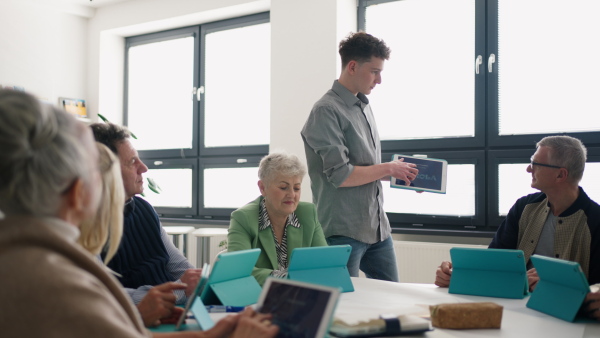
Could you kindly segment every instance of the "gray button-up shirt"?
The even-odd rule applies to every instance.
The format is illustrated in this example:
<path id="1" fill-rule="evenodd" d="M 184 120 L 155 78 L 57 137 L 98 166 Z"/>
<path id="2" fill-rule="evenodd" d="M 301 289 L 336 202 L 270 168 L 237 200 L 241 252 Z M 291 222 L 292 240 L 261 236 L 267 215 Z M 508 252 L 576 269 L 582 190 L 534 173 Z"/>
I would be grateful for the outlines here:
<path id="1" fill-rule="evenodd" d="M 355 96 L 336 80 L 331 88 L 314 106 L 301 132 L 304 143 L 314 203 L 317 207 L 318 216 L 326 237 L 337 235 L 349 237 L 368 244 L 372 244 L 388 238 L 391 232 L 389 222 L 382 207 L 383 203 L 382 186 L 380 180 L 356 187 L 339 187 L 351 174 L 355 166 L 368 166 L 381 163 L 380 141 L 375 121 L 366 96 L 361 93 Z"/>

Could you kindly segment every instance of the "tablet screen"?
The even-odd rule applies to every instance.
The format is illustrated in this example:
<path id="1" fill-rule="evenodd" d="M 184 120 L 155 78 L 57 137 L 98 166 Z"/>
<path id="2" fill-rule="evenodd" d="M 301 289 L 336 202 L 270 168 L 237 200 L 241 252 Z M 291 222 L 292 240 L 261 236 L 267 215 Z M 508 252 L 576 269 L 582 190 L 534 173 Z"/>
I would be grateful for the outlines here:
<path id="1" fill-rule="evenodd" d="M 416 179 L 411 182 L 410 186 L 407 187 L 404 180 L 392 177 L 391 182 L 391 186 L 395 188 L 407 188 L 411 189 L 442 193 L 446 193 L 446 186 L 447 164 L 446 160 L 423 158 L 401 155 L 394 155 L 393 160 L 404 158 L 404 162 L 416 164 L 416 167 L 419 171 Z"/>
<path id="2" fill-rule="evenodd" d="M 270 278 L 268 279 L 258 304 L 259 311 L 263 313 L 272 313 L 272 322 L 280 327 L 278 337 L 323 337 L 329 326 L 339 293 L 337 289 L 293 281 Z"/>

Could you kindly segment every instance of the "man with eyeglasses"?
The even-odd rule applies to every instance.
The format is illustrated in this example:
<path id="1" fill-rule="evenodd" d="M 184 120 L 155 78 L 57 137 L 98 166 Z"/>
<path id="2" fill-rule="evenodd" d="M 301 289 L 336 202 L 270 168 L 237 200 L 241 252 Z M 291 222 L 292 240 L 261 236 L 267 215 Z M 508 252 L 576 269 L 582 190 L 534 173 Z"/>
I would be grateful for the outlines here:
<path id="1" fill-rule="evenodd" d="M 534 254 L 578 262 L 586 275 L 590 284 L 600 283 L 600 206 L 588 197 L 579 184 L 584 172 L 587 150 L 580 140 L 567 136 L 547 136 L 537 143 L 537 148 L 526 171 L 532 174 L 531 187 L 541 191 L 525 196 L 517 200 L 495 234 L 489 248 L 510 249 L 523 250 L 528 268 L 528 279 L 531 291 L 535 288 L 539 278 L 529 259 Z M 445 287 L 449 286 L 452 269 L 451 262 L 443 262 L 436 272 L 436 285 Z M 598 301 L 596 307 L 600 307 L 600 301 Z M 600 312 L 596 311 L 599 318 Z"/>

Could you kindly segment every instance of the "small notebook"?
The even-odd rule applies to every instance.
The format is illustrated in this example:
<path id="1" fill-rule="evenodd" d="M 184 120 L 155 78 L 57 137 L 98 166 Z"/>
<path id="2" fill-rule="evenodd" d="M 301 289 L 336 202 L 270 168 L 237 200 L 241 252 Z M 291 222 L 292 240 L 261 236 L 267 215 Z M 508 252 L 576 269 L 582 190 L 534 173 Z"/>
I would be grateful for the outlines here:
<path id="1" fill-rule="evenodd" d="M 528 295 L 528 286 L 527 273 L 523 251 L 519 250 L 474 248 L 451 248 L 450 252 L 453 269 L 449 289 L 449 293 L 506 298 L 521 299 Z"/>
<path id="2" fill-rule="evenodd" d="M 347 266 L 347 264 L 352 248 L 350 245 L 338 245 L 334 246 L 313 247 L 295 248 L 292 252 L 288 269 L 288 278 L 294 280 L 328 286 L 341 288 L 343 292 L 352 292 L 354 289 Z"/>
<path id="3" fill-rule="evenodd" d="M 530 298 L 527 303 L 527 307 L 570 322 L 574 320 L 586 296 L 590 291 L 590 286 L 578 262 L 573 262 L 547 257 L 537 255 L 533 255 L 531 259 L 540 279 Z"/>
<path id="4" fill-rule="evenodd" d="M 350 325 L 340 320 L 334 319 L 329 332 L 334 336 L 341 337 L 351 337 L 355 338 L 364 337 L 375 337 L 396 336 L 417 334 L 432 330 L 432 326 L 429 320 L 413 315 L 403 315 L 399 316 L 386 316 L 385 319 L 381 318 L 368 320 L 352 325 Z"/>
<path id="5" fill-rule="evenodd" d="M 259 248 L 253 249 L 222 253 L 218 256 L 213 266 L 206 286 L 201 295 L 202 302 L 206 305 L 246 306 L 256 303 L 261 292 L 261 288 L 257 281 L 251 274 L 261 251 Z"/>

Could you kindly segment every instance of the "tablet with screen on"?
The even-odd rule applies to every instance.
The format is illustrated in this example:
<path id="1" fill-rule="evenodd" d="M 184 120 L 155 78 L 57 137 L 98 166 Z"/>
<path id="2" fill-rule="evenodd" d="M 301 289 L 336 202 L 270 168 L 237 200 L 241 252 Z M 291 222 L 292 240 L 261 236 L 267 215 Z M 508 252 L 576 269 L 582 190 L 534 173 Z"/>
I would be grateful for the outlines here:
<path id="1" fill-rule="evenodd" d="M 340 289 L 331 287 L 286 279 L 270 278 L 269 277 L 265 283 L 257 304 L 258 312 L 272 314 L 272 322 L 280 328 L 277 337 L 310 337 L 320 338 L 324 337 L 330 326 L 340 293 Z"/>
<path id="2" fill-rule="evenodd" d="M 396 188 L 430 192 L 444 194 L 446 193 L 447 169 L 447 161 L 442 159 L 427 158 L 418 156 L 410 156 L 398 154 L 394 154 L 392 158 L 393 161 L 401 159 L 408 163 L 415 163 L 419 172 L 415 180 L 414 180 L 407 186 L 405 181 L 399 178 L 391 177 L 390 180 L 390 184 L 392 188 Z"/>

